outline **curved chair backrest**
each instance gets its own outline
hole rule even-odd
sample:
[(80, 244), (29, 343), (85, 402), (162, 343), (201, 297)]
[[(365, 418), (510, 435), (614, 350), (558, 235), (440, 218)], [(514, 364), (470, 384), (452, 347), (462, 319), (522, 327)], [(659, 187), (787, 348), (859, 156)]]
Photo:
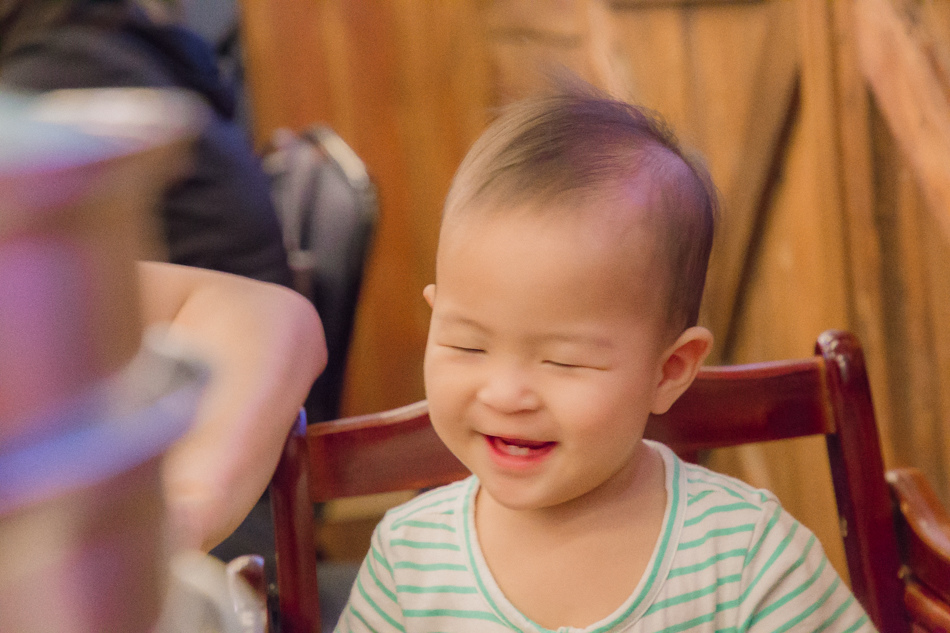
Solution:
[[(684, 454), (704, 449), (815, 435), (825, 435), (853, 591), (880, 630), (897, 633), (909, 632), (902, 601), (903, 587), (898, 576), (899, 560), (891, 507), (862, 352), (853, 335), (834, 331), (820, 335), (813, 358), (725, 367), (704, 368), (692, 386), (666, 414), (652, 418), (645, 433)], [(311, 633), (319, 630), (319, 620), (311, 503), (341, 497), (441, 485), (468, 475), (468, 471), (443, 446), (430, 425), (425, 401), (401, 409), (298, 428), (289, 440), (272, 485), (277, 542), (278, 578), (283, 629), (289, 633)]]
[(904, 600), (910, 619), (918, 631), (937, 633), (950, 631), (950, 515), (940, 503), (936, 495), (921, 472), (914, 468), (896, 468), (886, 474), (898, 509), (896, 516), (902, 566), (901, 575), (905, 583)]

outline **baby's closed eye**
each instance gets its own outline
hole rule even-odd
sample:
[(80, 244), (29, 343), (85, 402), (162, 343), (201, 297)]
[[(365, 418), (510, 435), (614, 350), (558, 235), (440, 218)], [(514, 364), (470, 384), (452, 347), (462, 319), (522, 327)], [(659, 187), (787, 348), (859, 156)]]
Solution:
[(472, 354), (483, 353), (486, 351), (484, 349), (477, 347), (471, 347), (463, 345), (445, 345), (445, 346), (457, 351)]
[(550, 366), (557, 369), (576, 370), (605, 370), (607, 367), (593, 359), (576, 359), (556, 358), (542, 359), (542, 364)]
[(487, 348), (484, 342), (480, 341), (473, 337), (465, 336), (438, 336), (435, 340), (436, 345), (446, 350), (451, 353), (458, 353), (467, 355), (484, 354)]
[(563, 361), (555, 360), (551, 359), (547, 359), (541, 362), (545, 364), (551, 365), (556, 367), (567, 368), (581, 368), (585, 366), (580, 363)]

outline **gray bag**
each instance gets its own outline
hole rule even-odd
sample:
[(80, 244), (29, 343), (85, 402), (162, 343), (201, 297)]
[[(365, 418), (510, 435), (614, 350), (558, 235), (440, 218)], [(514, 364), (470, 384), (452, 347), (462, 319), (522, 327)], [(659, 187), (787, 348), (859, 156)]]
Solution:
[(351, 148), (330, 128), (317, 124), (297, 135), (285, 129), (274, 132), (273, 150), (264, 157), (264, 170), (270, 175), (272, 194), (282, 229), (295, 289), (310, 299), (320, 314), (326, 337), (329, 357), (327, 367), (315, 384), (305, 405), (310, 423), (338, 417), (348, 350), (351, 338), (364, 268), (378, 216), (376, 191), (363, 163)]

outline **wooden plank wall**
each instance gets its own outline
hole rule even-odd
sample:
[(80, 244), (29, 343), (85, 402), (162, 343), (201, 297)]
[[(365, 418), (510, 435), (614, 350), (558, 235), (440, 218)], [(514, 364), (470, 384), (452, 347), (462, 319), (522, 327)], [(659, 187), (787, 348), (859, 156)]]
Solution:
[(946, 503), (950, 495), (950, 339), (944, 326), (950, 313), (950, 142), (950, 3), (943, 1), (921, 3), (904, 0), (862, 0), (856, 4), (853, 16), (861, 71), (872, 95), (871, 140), (876, 188), (875, 210), (881, 260), (883, 354), (886, 358), (892, 432), (889, 449), (894, 462), (920, 465), (937, 485)]
[[(422, 399), (422, 359), (429, 312), (420, 292), (433, 279), (434, 257), (441, 203), (457, 163), (489, 119), (489, 108), (496, 100), (476, 3), (361, 0), (246, 0), (242, 5), (249, 83), (257, 143), (263, 145), (277, 126), (299, 128), (317, 121), (329, 122), (366, 162), (379, 188), (381, 220), (368, 270), (351, 353), (352, 363), (344, 408), (351, 413), (380, 410)], [(293, 69), (306, 69), (294, 80)]]
[[(366, 280), (348, 376), (345, 411), (355, 414), (402, 405), (423, 398), (421, 365), (428, 315), (420, 290), (432, 279), (440, 205), (457, 163), (499, 105), (544, 88), (549, 74), (564, 67), (617, 95), (656, 110), (671, 122), (685, 143), (704, 156), (723, 195), (724, 212), (701, 319), (718, 337), (714, 362), (745, 362), (810, 355), (816, 335), (828, 328), (853, 328), (865, 343), (888, 465), (911, 464), (923, 467), (948, 502), (950, 450), (950, 335), (943, 326), (950, 318), (950, 229), (950, 176), (931, 166), (950, 138), (949, 80), (950, 4), (944, 0), (922, 3), (905, 0), (494, 0), (243, 0), (244, 27), (256, 138), (262, 144), (277, 126), (300, 127), (315, 121), (328, 121), (367, 163), (380, 188), (382, 220)], [(787, 506), (819, 535), (840, 571), (844, 568), (823, 448), (808, 441), (714, 455), (714, 465), (776, 491)], [(929, 95), (931, 129), (911, 126), (921, 89)], [(894, 86), (884, 80), (896, 75), (917, 81)], [(881, 57), (872, 54), (883, 39), (892, 47)], [(922, 137), (929, 155), (913, 154)]]

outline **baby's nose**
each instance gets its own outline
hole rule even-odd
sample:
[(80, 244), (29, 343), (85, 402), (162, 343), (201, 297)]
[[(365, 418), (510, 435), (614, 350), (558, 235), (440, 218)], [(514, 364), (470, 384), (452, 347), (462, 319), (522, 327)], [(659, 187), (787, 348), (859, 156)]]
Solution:
[(501, 413), (515, 413), (534, 410), (540, 406), (540, 398), (531, 384), (530, 378), (524, 370), (514, 367), (497, 368), (490, 374), (478, 392), (478, 398), (481, 403)]

